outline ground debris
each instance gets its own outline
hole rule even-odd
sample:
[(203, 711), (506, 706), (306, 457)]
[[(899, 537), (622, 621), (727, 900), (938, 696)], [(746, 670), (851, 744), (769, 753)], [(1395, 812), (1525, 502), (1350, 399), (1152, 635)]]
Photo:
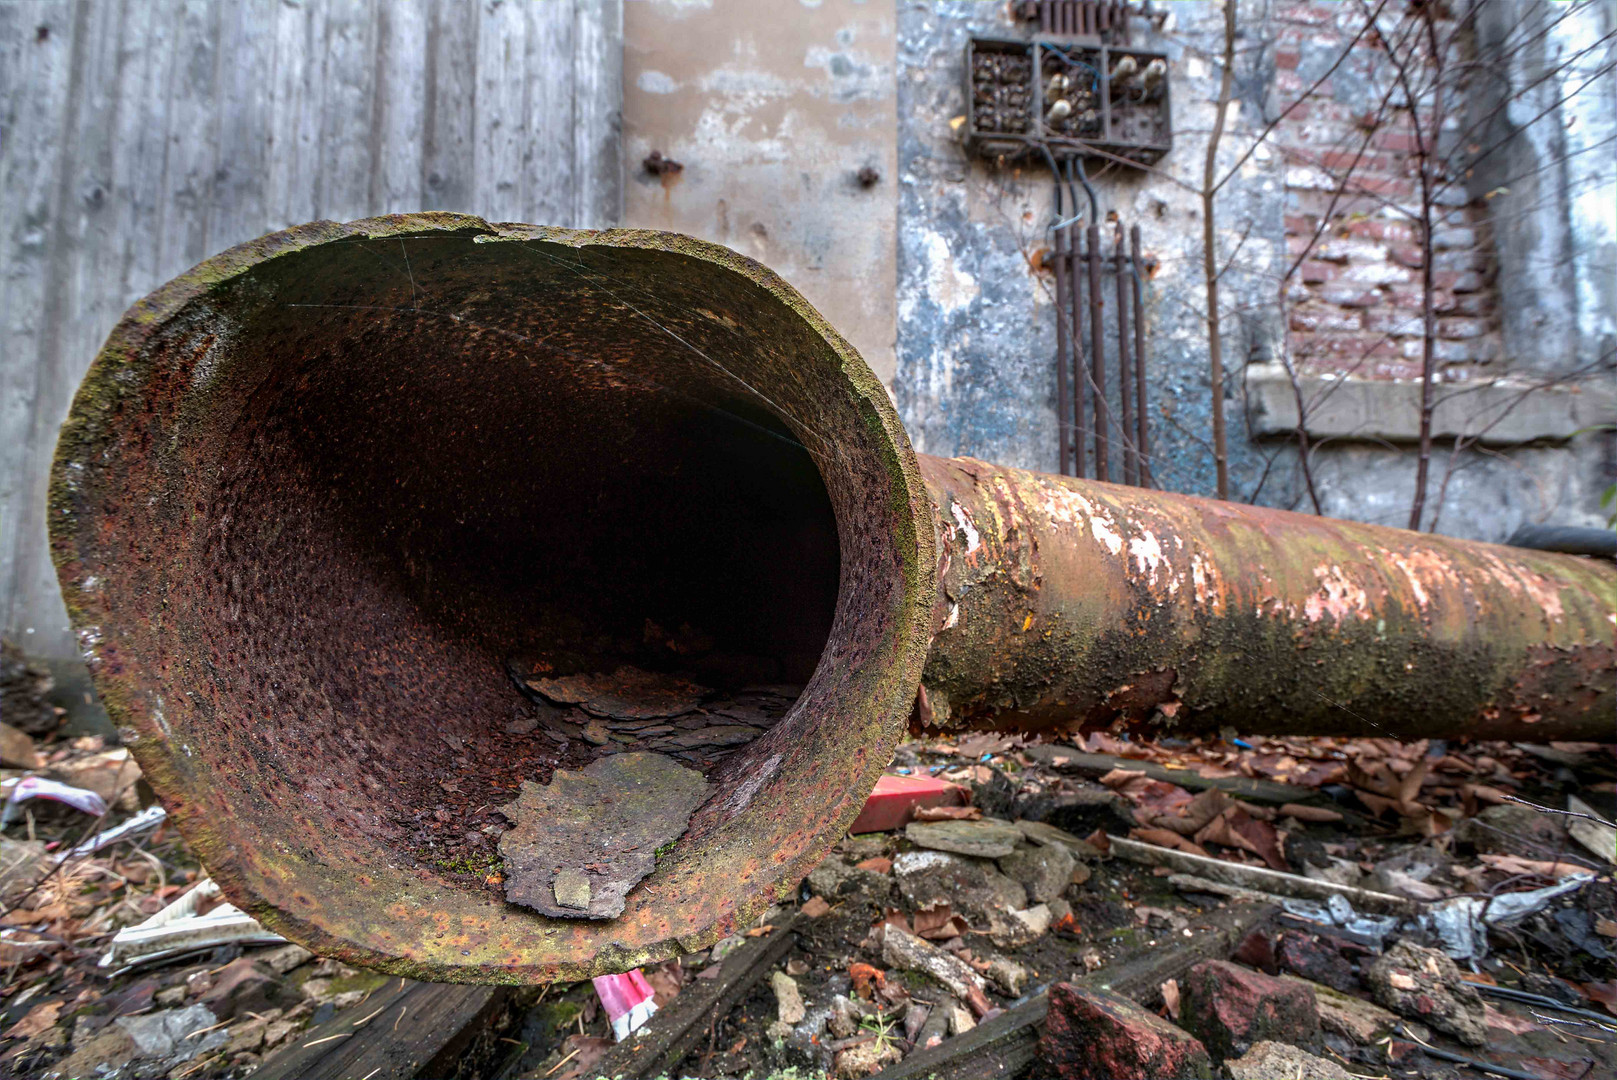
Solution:
[(645, 671), (630, 665), (621, 665), (609, 674), (583, 674), (554, 678), (527, 678), (527, 685), (550, 701), (560, 705), (577, 705), (595, 716), (625, 720), (640, 720), (674, 717), (694, 711), (711, 692), (706, 688), (678, 677)]
[(708, 786), (701, 774), (661, 755), (637, 751), (604, 757), (578, 772), (557, 769), (549, 786), (524, 781), (518, 800), (500, 809), (515, 824), (500, 837), (507, 899), (553, 917), (610, 919), (622, 914), (627, 893), (654, 869), (658, 850), (683, 834), (693, 813), (707, 794)]

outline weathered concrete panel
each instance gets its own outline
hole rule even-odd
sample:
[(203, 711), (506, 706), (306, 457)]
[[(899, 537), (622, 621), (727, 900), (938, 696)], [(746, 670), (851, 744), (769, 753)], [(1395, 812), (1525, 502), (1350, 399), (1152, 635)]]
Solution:
[(37, 656), (75, 657), (44, 536), (45, 484), (57, 430), (84, 369), (127, 304), (218, 250), (297, 223), (436, 207), (555, 225), (598, 226), (616, 223), (621, 197), (618, 139), (622, 14), (617, 0), (553, 0), (544, 4), (480, 3), (475, 0), (235, 0), (231, 2), (61, 2), (0, 4), (0, 423), (0, 629)]
[[(829, 0), (823, 3), (753, 3), (719, 0), (713, 3), (630, 3), (624, 15), (624, 96), (625, 222), (629, 225), (678, 231), (726, 245), (764, 262), (796, 286), (859, 351), (886, 384), (894, 374), (895, 176), (894, 10), (891, 4)], [(654, 150), (683, 164), (683, 170), (658, 177), (640, 164)], [(864, 184), (858, 173), (868, 166), (878, 175)]]
[[(1505, 378), (1470, 384), (1444, 384), (1436, 387), (1431, 437), (1450, 440), (1458, 436), (1495, 446), (1519, 444), (1541, 439), (1566, 440), (1597, 425), (1617, 423), (1617, 398), (1609, 388), (1586, 384), (1544, 384), (1525, 378)], [(1419, 440), (1422, 387), (1419, 381), (1302, 375), (1297, 380), (1307, 411), (1306, 431), (1312, 436), (1367, 441), (1415, 442)], [(1252, 365), (1246, 369), (1247, 414), (1254, 436), (1292, 435), (1298, 423), (1297, 395), (1283, 366)]]

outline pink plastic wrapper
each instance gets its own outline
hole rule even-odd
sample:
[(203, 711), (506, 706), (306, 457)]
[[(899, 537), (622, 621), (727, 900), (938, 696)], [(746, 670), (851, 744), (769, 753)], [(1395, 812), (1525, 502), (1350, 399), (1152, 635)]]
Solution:
[(621, 1041), (644, 1024), (657, 1011), (653, 998), (653, 991), (638, 968), (626, 973), (595, 977), (593, 984), (599, 999), (608, 1014), (616, 1040)]

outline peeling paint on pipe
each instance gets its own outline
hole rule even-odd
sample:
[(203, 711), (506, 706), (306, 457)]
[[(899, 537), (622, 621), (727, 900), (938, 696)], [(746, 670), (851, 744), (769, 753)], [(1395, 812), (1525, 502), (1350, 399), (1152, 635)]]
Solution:
[[(938, 627), (922, 678), (935, 727), (1064, 730), (1118, 726), (1186, 736), (1229, 728), (1248, 733), (1610, 740), (1617, 708), (1617, 567), (1604, 560), (1529, 551), (1276, 510), (922, 455), (921, 472), (934, 503), (940, 555)], [(973, 525), (968, 543), (959, 521)]]
[[(436, 981), (539, 983), (612, 972), (712, 945), (791, 893), (856, 816), (921, 699), (940, 726), (1075, 727), (1122, 722), (1164, 729), (1609, 737), (1617, 572), (1603, 564), (953, 460), (917, 459), (885, 391), (856, 353), (789, 285), (760, 265), (717, 246), (654, 231), (580, 232), (425, 214), (302, 226), (221, 253), (134, 305), (92, 365), (59, 437), (51, 488), (52, 549), (65, 598), (100, 693), (157, 793), (227, 896), (272, 929), (329, 957)], [(556, 744), (510, 731), (506, 651), (523, 644), (579, 671), (630, 648), (651, 616), (669, 627), (688, 621), (808, 680), (787, 718), (719, 764), (690, 828), (610, 922), (551, 919), (508, 904), (491, 881), (441, 858), (444, 836), (480, 843), (481, 812), (558, 767)]]

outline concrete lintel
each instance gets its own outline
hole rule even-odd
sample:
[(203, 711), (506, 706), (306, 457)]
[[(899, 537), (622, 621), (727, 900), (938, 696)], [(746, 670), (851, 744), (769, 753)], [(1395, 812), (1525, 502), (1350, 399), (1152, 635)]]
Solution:
[[(1436, 384), (1432, 435), (1442, 440), (1464, 435), (1487, 445), (1511, 445), (1543, 440), (1565, 440), (1596, 425), (1617, 423), (1617, 394), (1603, 387), (1556, 384), (1541, 386), (1523, 375), (1492, 380)], [(1299, 375), (1299, 384), (1307, 412), (1306, 431), (1311, 437), (1409, 442), (1419, 439), (1421, 390), (1420, 381)], [(1296, 431), (1299, 410), (1291, 381), (1281, 364), (1248, 366), (1246, 373), (1247, 416), (1253, 437), (1284, 435)]]

